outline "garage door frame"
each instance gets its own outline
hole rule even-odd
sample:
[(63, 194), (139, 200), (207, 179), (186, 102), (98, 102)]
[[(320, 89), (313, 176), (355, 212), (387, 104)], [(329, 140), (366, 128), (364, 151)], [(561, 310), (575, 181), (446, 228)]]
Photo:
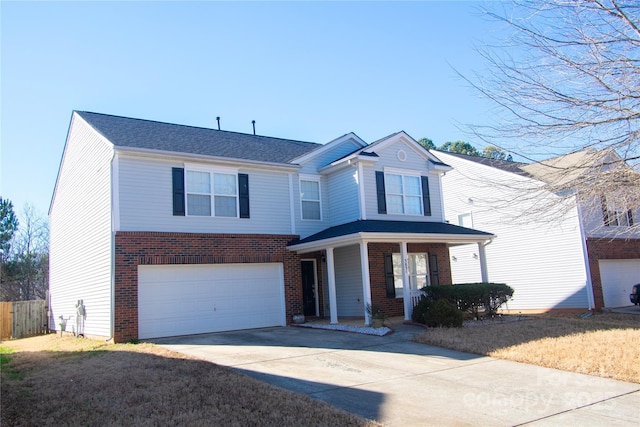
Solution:
[[(236, 264), (220, 264), (138, 265), (138, 334), (141, 339), (170, 336), (185, 335), (286, 325), (284, 277), (284, 267), (282, 263), (241, 263)], [(164, 316), (156, 313), (167, 313)]]

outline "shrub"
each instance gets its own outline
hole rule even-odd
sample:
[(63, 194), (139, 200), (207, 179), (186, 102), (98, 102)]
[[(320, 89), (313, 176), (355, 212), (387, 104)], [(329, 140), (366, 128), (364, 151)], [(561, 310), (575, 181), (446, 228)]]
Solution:
[(427, 300), (434, 301), (444, 299), (453, 304), (460, 310), (470, 312), (474, 317), (478, 318), (478, 311), (483, 308), (488, 315), (492, 316), (497, 312), (498, 308), (510, 299), (513, 294), (513, 289), (505, 284), (491, 283), (474, 283), (470, 284), (444, 285), (434, 285), (423, 288), (422, 290)]
[(443, 326), (444, 327), (461, 327), (463, 323), (463, 313), (456, 306), (445, 299), (439, 299), (429, 306), (423, 315), (424, 319), (424, 323), (428, 326), (433, 327)]

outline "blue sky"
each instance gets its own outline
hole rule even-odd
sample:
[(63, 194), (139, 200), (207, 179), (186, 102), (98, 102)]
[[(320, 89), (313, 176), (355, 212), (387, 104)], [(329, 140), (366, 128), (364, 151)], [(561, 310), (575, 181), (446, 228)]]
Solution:
[(498, 37), (499, 27), (481, 15), (478, 2), (38, 2), (1, 2), (1, 152), (0, 195), (13, 201), (17, 213), (29, 202), (43, 215), (47, 213), (73, 109), (216, 128), (216, 116), (220, 116), (222, 129), (251, 133), (251, 120), (256, 120), (257, 134), (324, 143), (352, 131), (369, 143), (402, 129), (417, 139), (426, 136), (438, 144), (462, 139), (483, 147), (459, 129), (460, 124), (486, 122), (492, 107), (455, 74), (454, 68), (466, 74), (482, 71), (484, 65), (475, 49)]

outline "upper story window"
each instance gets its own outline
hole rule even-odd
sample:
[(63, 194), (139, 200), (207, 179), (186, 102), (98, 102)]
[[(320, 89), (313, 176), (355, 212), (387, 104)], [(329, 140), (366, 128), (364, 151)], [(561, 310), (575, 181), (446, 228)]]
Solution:
[(415, 176), (386, 173), (385, 178), (387, 210), (389, 214), (423, 215), (423, 210), (421, 180), (419, 176)]
[(429, 180), (428, 176), (423, 176), (411, 171), (385, 169), (384, 171), (375, 171), (375, 178), (378, 214), (394, 214), (431, 216), (431, 206), (429, 184)]
[(459, 214), (458, 217), (458, 225), (464, 227), (469, 228), (473, 228), (472, 214), (470, 213), (465, 213), (463, 214)]
[(602, 205), (604, 224), (606, 226), (615, 226), (626, 227), (633, 226), (634, 222), (633, 214), (631, 209), (627, 209), (614, 201), (607, 200), (606, 198), (602, 198)]
[(187, 215), (192, 216), (238, 217), (238, 201), (237, 174), (212, 171), (191, 170), (186, 169), (186, 197)]
[(305, 178), (300, 178), (300, 193), (302, 216), (302, 220), (321, 220), (321, 202), (320, 183), (319, 179)]

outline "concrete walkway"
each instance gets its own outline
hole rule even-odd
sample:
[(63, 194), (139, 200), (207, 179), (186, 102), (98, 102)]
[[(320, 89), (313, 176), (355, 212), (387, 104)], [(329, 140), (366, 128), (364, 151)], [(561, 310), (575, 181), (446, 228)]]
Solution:
[(390, 426), (463, 425), (509, 426), (522, 425), (639, 426), (640, 385), (479, 356), (411, 342), (412, 336), (421, 330), (416, 327), (397, 324), (395, 333), (383, 337), (294, 327), (261, 329), (159, 339), (153, 341), (166, 348), (229, 367), (265, 382), (319, 399), (352, 413)]

